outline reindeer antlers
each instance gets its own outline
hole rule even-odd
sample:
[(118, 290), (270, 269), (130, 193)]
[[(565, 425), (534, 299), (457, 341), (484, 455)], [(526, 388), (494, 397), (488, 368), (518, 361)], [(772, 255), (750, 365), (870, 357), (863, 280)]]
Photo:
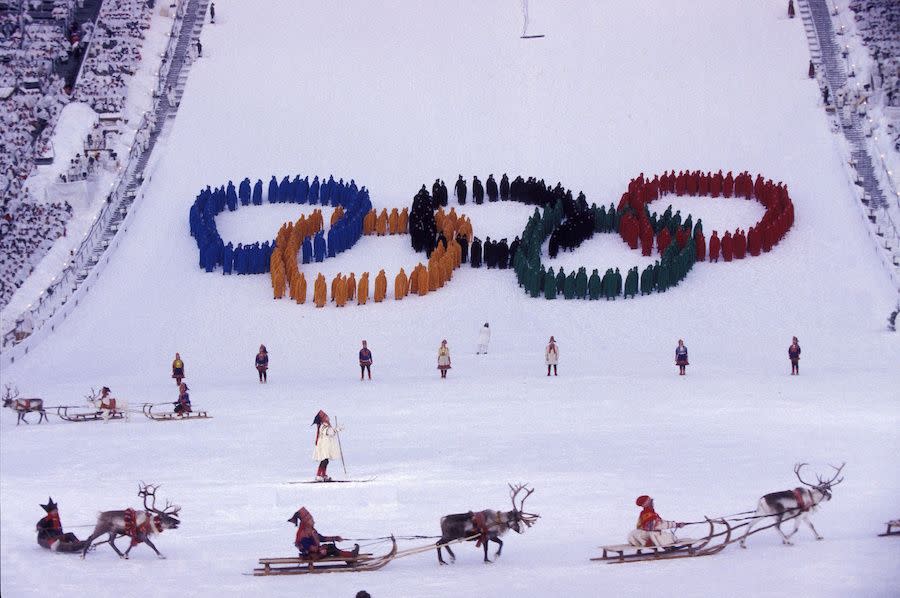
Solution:
[(809, 463), (800, 463), (794, 466), (794, 470), (795, 474), (802, 483), (813, 488), (820, 487), (818, 488), (824, 487), (828, 488), (843, 481), (843, 477), (838, 478), (846, 463), (845, 461), (840, 467), (837, 467), (830, 465), (835, 471), (834, 476), (828, 480), (824, 480), (821, 476), (817, 474), (817, 484), (812, 484), (802, 479), (799, 472), (805, 466)]
[[(138, 496), (142, 497), (145, 510), (160, 513), (164, 513), (170, 515), (177, 515), (182, 507), (173, 504), (168, 499), (163, 510), (159, 510), (155, 508), (156, 492), (161, 485), (159, 484), (156, 485), (146, 484), (142, 480), (139, 484)], [(151, 497), (151, 504), (147, 506), (147, 498)]]
[[(528, 487), (528, 483), (514, 485), (508, 483), (511, 493), (511, 498), (514, 511), (519, 512), (522, 522), (528, 527), (530, 527), (540, 515), (524, 512), (524, 502), (534, 491), (534, 489)], [(516, 506), (516, 499), (522, 490), (526, 491), (525, 496), (521, 498), (520, 502)]]

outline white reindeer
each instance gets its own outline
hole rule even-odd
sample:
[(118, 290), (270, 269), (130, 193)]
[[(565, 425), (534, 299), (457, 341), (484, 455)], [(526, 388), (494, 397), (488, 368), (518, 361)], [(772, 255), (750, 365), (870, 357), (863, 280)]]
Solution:
[(112, 397), (110, 389), (104, 385), (98, 395), (92, 387), (91, 394), (85, 397), (90, 405), (91, 405), (101, 413), (105, 422), (108, 422), (110, 418), (120, 413), (124, 415), (125, 420), (129, 420), (128, 403), (123, 399)]
[[(818, 540), (824, 539), (814, 527), (808, 516), (812, 512), (816, 510), (819, 504), (831, 499), (831, 488), (843, 481), (843, 477), (838, 478), (845, 464), (838, 467), (830, 466), (837, 471), (830, 480), (823, 480), (821, 476), (817, 476), (818, 484), (812, 484), (802, 479), (800, 471), (807, 463), (800, 463), (794, 467), (795, 474), (806, 487), (799, 487), (792, 490), (788, 490), (766, 494), (760, 500), (755, 514), (756, 518), (747, 528), (740, 542), (741, 548), (746, 548), (746, 540), (752, 529), (768, 516), (776, 517), (775, 527), (781, 535), (785, 545), (792, 545), (790, 538), (798, 531), (801, 520), (806, 522)], [(787, 536), (781, 529), (781, 524), (786, 517), (794, 519), (794, 528)]]

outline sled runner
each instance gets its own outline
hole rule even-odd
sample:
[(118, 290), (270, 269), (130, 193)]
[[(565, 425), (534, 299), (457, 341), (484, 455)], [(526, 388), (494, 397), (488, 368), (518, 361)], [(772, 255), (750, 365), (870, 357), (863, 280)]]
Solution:
[(71, 406), (56, 406), (58, 416), (65, 421), (76, 422), (81, 422), (103, 420), (125, 419), (125, 412), (116, 410), (110, 411), (107, 416), (101, 411), (96, 410), (88, 412), (78, 412), (70, 413), (68, 409), (83, 409), (83, 407)]
[(886, 532), (878, 535), (880, 537), (900, 535), (900, 519), (897, 519), (886, 522), (887, 527)]
[(396, 540), (391, 536), (392, 547), (389, 552), (381, 556), (376, 556), (371, 553), (361, 553), (354, 559), (335, 557), (326, 557), (313, 560), (301, 557), (267, 558), (259, 558), (260, 567), (254, 569), (253, 576), (316, 574), (334, 572), (351, 572), (372, 571), (380, 569), (389, 563), (397, 553), (397, 547)]
[[(603, 554), (599, 557), (590, 558), (593, 561), (601, 561), (609, 563), (619, 563), (652, 560), (659, 560), (703, 556), (714, 554), (722, 550), (731, 540), (732, 527), (726, 520), (713, 520), (706, 519), (709, 526), (709, 532), (707, 536), (697, 539), (678, 539), (673, 543), (648, 546), (636, 546), (629, 544), (599, 546)], [(717, 533), (715, 529), (715, 524), (725, 525), (725, 530)], [(716, 540), (724, 535), (721, 541)], [(711, 544), (715, 538), (717, 543)]]
[(200, 409), (195, 409), (189, 412), (175, 413), (171, 411), (165, 412), (153, 412), (154, 408), (162, 407), (166, 409), (171, 409), (173, 403), (167, 403), (153, 404), (147, 403), (142, 406), (142, 410), (145, 416), (156, 421), (172, 421), (194, 419), (210, 418), (206, 410)]

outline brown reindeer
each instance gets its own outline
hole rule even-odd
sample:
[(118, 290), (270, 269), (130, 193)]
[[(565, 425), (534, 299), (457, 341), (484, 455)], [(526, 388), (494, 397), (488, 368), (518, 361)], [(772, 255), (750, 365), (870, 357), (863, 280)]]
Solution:
[[(838, 478), (845, 464), (839, 467), (831, 466), (835, 471), (834, 475), (828, 480), (823, 480), (821, 476), (817, 476), (818, 483), (814, 484), (807, 482), (801, 477), (800, 471), (807, 463), (801, 463), (794, 466), (794, 472), (797, 477), (807, 488), (799, 487), (794, 489), (766, 494), (760, 500), (755, 515), (756, 519), (748, 526), (740, 542), (741, 548), (746, 548), (746, 540), (752, 529), (768, 516), (776, 517), (775, 527), (782, 537), (784, 545), (792, 545), (790, 538), (798, 531), (801, 520), (805, 521), (815, 535), (817, 540), (823, 539), (809, 519), (809, 513), (815, 511), (820, 503), (831, 500), (831, 488), (843, 481), (843, 477)], [(794, 528), (787, 536), (781, 529), (781, 524), (785, 518), (794, 518)]]
[[(488, 556), (488, 540), (498, 544), (497, 557), (501, 555), (503, 544), (499, 537), (511, 529), (520, 534), (528, 527), (534, 524), (539, 515), (523, 512), (524, 502), (534, 491), (525, 484), (509, 485), (513, 510), (504, 512), (489, 509), (481, 511), (446, 515), (440, 521), (442, 535), (436, 544), (439, 564), (446, 564), (442, 557), (441, 548), (446, 549), (451, 558), (451, 562), (455, 562), (455, 555), (447, 543), (469, 537), (469, 541), (477, 541), (477, 547), (483, 544), (485, 564), (491, 562)], [(524, 489), (526, 493), (517, 506), (516, 498)]]
[[(109, 534), (108, 543), (121, 558), (128, 559), (130, 550), (138, 544), (145, 543), (152, 548), (159, 558), (165, 558), (150, 540), (150, 536), (159, 534), (166, 529), (177, 529), (180, 523), (176, 517), (180, 511), (180, 507), (172, 505), (167, 501), (163, 511), (155, 508), (155, 493), (159, 486), (153, 486), (140, 483), (138, 495), (143, 498), (144, 512), (131, 509), (101, 512), (93, 533), (85, 541), (85, 547), (82, 554), (83, 559), (96, 538), (104, 534)], [(127, 536), (131, 538), (130, 546), (123, 554), (113, 541), (120, 536)], [(151, 497), (151, 505), (147, 504), (147, 497)]]
[(18, 398), (19, 392), (17, 388), (11, 388), (10, 385), (6, 385), (3, 399), (3, 407), (7, 407), (16, 411), (18, 416), (17, 421), (17, 425), (23, 421), (27, 425), (26, 414), (32, 412), (40, 412), (39, 424), (45, 420), (49, 421), (43, 406), (43, 399), (39, 398)]

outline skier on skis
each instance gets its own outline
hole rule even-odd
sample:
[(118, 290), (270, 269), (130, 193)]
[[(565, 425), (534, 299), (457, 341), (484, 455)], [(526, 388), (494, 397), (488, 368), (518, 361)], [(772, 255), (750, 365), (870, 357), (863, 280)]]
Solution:
[(674, 532), (668, 530), (684, 527), (685, 523), (664, 520), (655, 512), (653, 499), (647, 495), (642, 495), (636, 499), (636, 505), (643, 509), (639, 516), (636, 527), (629, 535), (628, 540), (629, 544), (637, 547), (660, 546), (668, 545), (675, 542)]
[(316, 481), (325, 482), (333, 481), (331, 477), (327, 475), (327, 467), (330, 460), (342, 458), (336, 436), (338, 432), (331, 424), (329, 416), (322, 410), (319, 410), (313, 421), (312, 425), (317, 425), (316, 435), (314, 443), (315, 447), (313, 457), (319, 464), (316, 475)]
[(293, 523), (298, 527), (295, 537), (295, 546), (298, 550), (301, 557), (313, 560), (317, 560), (324, 557), (336, 557), (354, 561), (359, 555), (359, 545), (355, 543), (353, 551), (345, 551), (338, 549), (334, 543), (343, 541), (342, 536), (324, 536), (315, 529), (315, 522), (313, 516), (305, 507), (301, 507), (287, 521)]

